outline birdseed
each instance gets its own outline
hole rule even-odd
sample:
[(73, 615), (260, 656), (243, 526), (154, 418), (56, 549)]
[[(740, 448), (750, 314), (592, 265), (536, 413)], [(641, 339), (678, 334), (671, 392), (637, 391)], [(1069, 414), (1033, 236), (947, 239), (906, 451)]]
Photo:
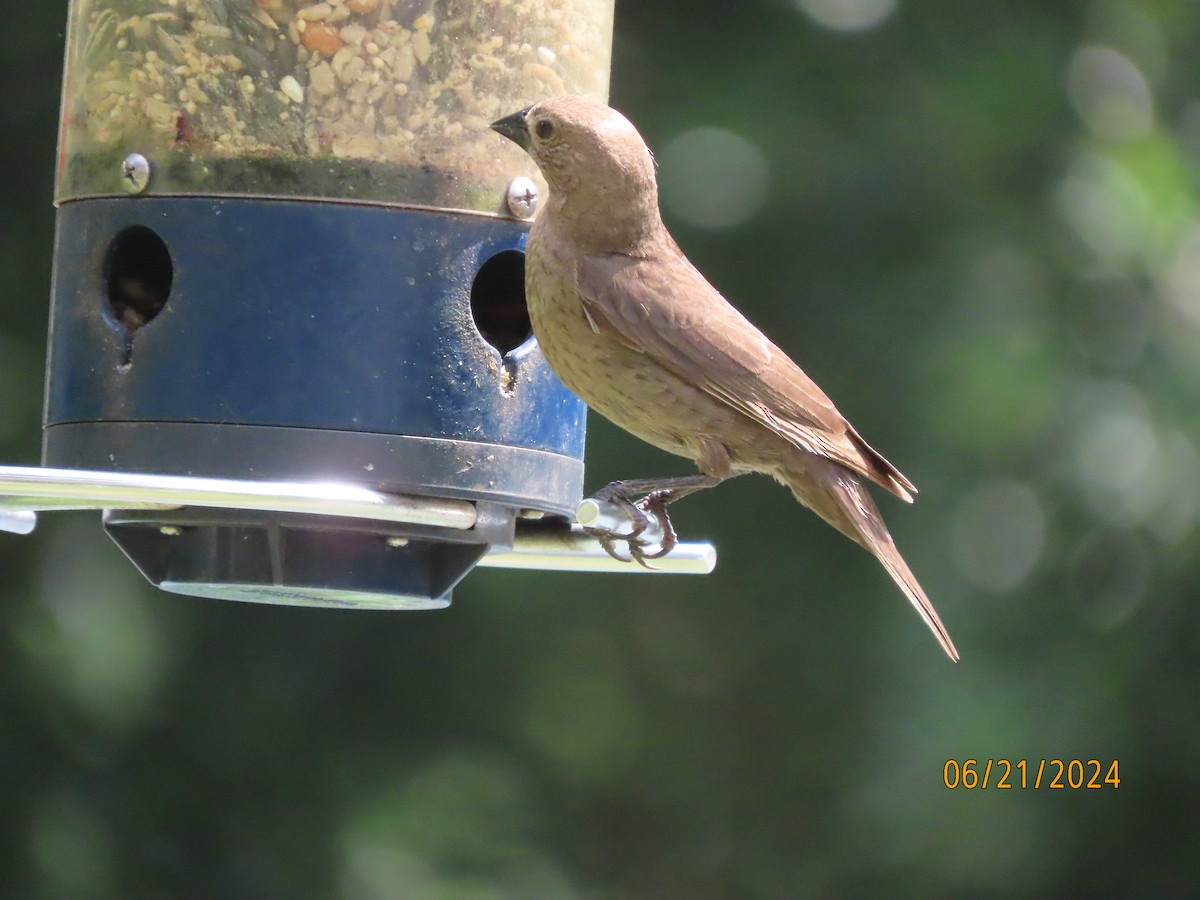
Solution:
[(516, 175), (541, 178), (523, 153), (487, 128), (491, 121), (538, 100), (564, 92), (607, 97), (613, 0), (329, 0), (312, 4), (295, 0), (72, 0), (68, 38), (58, 200), (122, 193), (120, 163), (130, 151), (144, 154), (153, 166), (149, 193), (310, 197), (428, 205), (492, 212), (504, 210), (505, 184)]

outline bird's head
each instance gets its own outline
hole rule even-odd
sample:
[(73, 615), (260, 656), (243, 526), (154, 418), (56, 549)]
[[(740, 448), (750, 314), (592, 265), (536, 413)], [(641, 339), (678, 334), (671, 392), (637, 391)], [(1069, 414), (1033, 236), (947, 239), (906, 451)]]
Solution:
[(536, 162), (551, 189), (546, 209), (566, 227), (574, 224), (594, 230), (600, 219), (616, 244), (627, 245), (660, 226), (654, 162), (651, 152), (633, 125), (619, 112), (603, 104), (578, 96), (561, 96), (532, 105), (492, 123), (491, 128), (521, 146)]

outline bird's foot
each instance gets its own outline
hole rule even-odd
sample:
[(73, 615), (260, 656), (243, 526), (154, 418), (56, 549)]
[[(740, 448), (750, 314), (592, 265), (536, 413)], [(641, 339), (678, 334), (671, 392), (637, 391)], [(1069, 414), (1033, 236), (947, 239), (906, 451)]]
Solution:
[[(678, 537), (667, 511), (669, 504), (698, 490), (713, 486), (723, 480), (712, 476), (697, 475), (676, 478), (613, 482), (602, 489), (592, 498), (597, 507), (589, 525), (583, 525), (586, 532), (596, 537), (605, 551), (615, 559), (625, 562), (636, 561), (645, 568), (654, 569), (649, 561), (663, 558), (678, 545)], [(626, 544), (628, 556), (619, 552), (618, 543)], [(619, 518), (620, 532), (614, 528), (614, 518)], [(602, 509), (601, 504), (609, 506), (611, 511)]]
[(669, 490), (654, 491), (632, 504), (645, 515), (652, 516), (657, 520), (661, 533), (657, 542), (659, 547), (652, 552), (646, 552), (648, 547), (638, 545), (636, 550), (632, 545), (630, 550), (636, 560), (645, 568), (656, 568), (648, 564), (647, 560), (661, 559), (678, 545), (678, 536), (670, 519), (666, 506), (681, 496), (677, 492)]
[[(597, 538), (602, 548), (613, 558), (623, 562), (636, 562), (646, 568), (653, 569), (649, 561), (663, 557), (677, 545), (677, 536), (665, 508), (666, 500), (661, 493), (652, 493), (635, 501), (619, 496), (603, 501), (616, 510), (620, 523), (613, 523), (613, 513), (606, 510), (605, 523), (592, 526), (584, 526), (584, 531)], [(625, 552), (620, 549), (623, 543)]]

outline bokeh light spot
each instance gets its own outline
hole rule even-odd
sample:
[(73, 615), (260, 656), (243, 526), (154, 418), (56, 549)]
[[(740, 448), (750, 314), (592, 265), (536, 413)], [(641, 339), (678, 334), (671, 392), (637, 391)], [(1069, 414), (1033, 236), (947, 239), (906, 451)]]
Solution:
[(1067, 79), (1067, 93), (1078, 114), (1098, 137), (1114, 140), (1125, 140), (1146, 134), (1153, 124), (1153, 97), (1147, 80), (1138, 67), (1123, 54), (1106, 46), (1084, 46), (1076, 52), (1068, 68)]
[(1200, 453), (1182, 429), (1172, 429), (1160, 437), (1158, 466), (1161, 470), (1162, 491), (1158, 502), (1146, 524), (1148, 531), (1160, 541), (1169, 545), (1180, 543), (1190, 535), (1200, 519)]
[(1099, 257), (1119, 261), (1144, 248), (1151, 217), (1151, 203), (1145, 191), (1128, 168), (1101, 154), (1084, 154), (1075, 161), (1062, 184), (1059, 197), (1066, 219), (1086, 245)]
[(1160, 289), (1166, 299), (1187, 321), (1194, 328), (1200, 331), (1200, 223), (1193, 222), (1185, 229), (1159, 280)]
[(1069, 402), (1068, 418), (1074, 439), (1066, 446), (1064, 462), (1083, 500), (1097, 520), (1121, 530), (1139, 525), (1164, 544), (1176, 544), (1188, 537), (1200, 519), (1200, 454), (1185, 430), (1156, 422), (1143, 395), (1125, 382), (1088, 382), (1077, 385)]
[(1122, 381), (1085, 383), (1076, 387), (1071, 403), (1070, 424), (1073, 439), (1068, 445), (1065, 461), (1084, 501), (1098, 520), (1118, 528), (1128, 528), (1151, 520), (1167, 498), (1169, 483), (1159, 438), (1146, 399), (1132, 386)]
[(879, 26), (895, 13), (897, 6), (896, 0), (796, 0), (798, 7), (817, 24), (831, 30), (845, 32), (860, 32)]
[(119, 733), (133, 728), (153, 711), (158, 692), (165, 686), (175, 663), (175, 649), (155, 604), (148, 598), (150, 588), (107, 539), (95, 522), (76, 517), (55, 524), (42, 565), (41, 578), (43, 605), (20, 626), (19, 639), (42, 677), (81, 709), (96, 725)]
[(703, 127), (684, 132), (670, 141), (660, 155), (660, 190), (667, 210), (692, 226), (710, 229), (730, 228), (746, 222), (760, 210), (767, 196), (769, 173), (767, 161), (758, 148), (739, 135), (723, 129)]
[(1085, 484), (1093, 486), (1108, 486), (1121, 492), (1135, 487), (1149, 468), (1155, 456), (1156, 443), (1152, 429), (1143, 418), (1124, 411), (1112, 411), (1099, 414), (1090, 421), (1079, 436), (1077, 459), (1081, 478)]
[(962, 500), (954, 518), (952, 545), (957, 565), (964, 577), (975, 586), (993, 593), (1004, 593), (1018, 586), (1030, 574), (1042, 555), (1046, 540), (1046, 520), (1039, 497), (1029, 486), (1016, 481), (998, 480), (979, 486)]

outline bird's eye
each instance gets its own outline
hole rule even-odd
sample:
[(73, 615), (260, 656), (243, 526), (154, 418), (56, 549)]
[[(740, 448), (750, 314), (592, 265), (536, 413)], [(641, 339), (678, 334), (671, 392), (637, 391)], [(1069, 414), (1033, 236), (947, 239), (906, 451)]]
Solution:
[(548, 119), (540, 119), (535, 124), (535, 133), (538, 138), (544, 140), (549, 139), (554, 133), (555, 128), (553, 123)]

